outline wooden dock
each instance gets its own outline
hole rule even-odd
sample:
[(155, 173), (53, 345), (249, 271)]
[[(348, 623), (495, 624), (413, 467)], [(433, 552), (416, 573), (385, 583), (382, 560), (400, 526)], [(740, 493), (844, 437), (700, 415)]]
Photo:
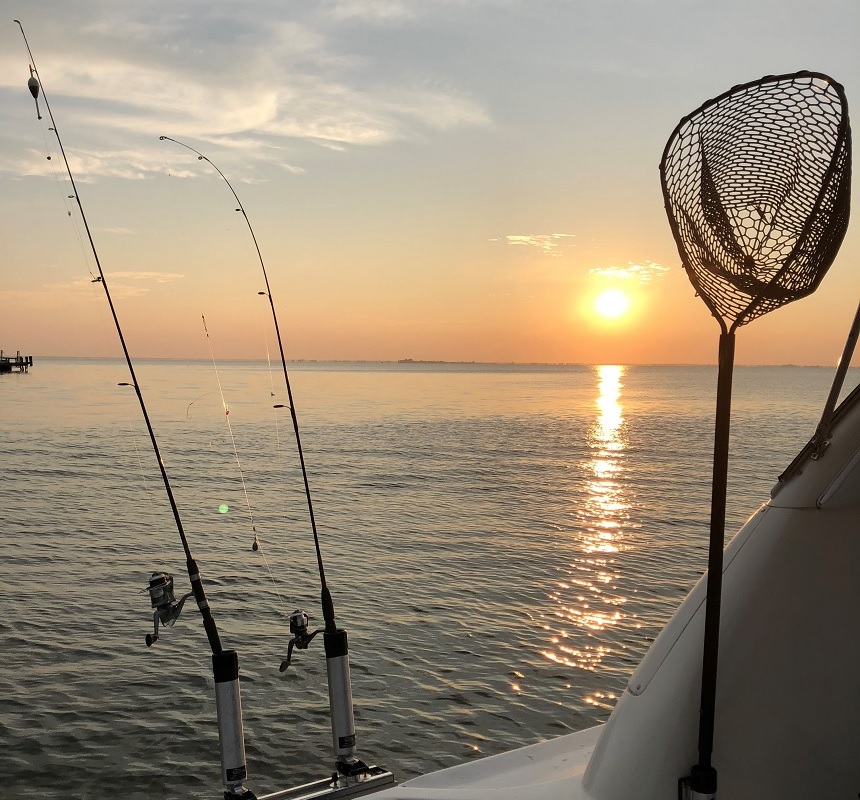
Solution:
[(6, 356), (0, 349), (0, 374), (7, 374), (15, 371), (19, 373), (28, 372), (29, 368), (33, 365), (33, 360), (32, 356), (24, 356), (18, 351), (15, 356)]

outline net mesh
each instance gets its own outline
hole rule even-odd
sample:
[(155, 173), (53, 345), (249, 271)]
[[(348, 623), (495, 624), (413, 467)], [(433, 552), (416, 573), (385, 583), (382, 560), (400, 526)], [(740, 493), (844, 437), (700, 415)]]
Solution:
[(851, 141), (844, 89), (825, 75), (803, 72), (790, 75), (771, 76), (734, 88), (683, 118), (668, 141), (659, 168), (668, 217), (680, 254), (691, 282), (716, 316), (733, 329), (814, 291), (835, 257), (847, 228), (850, 201)]

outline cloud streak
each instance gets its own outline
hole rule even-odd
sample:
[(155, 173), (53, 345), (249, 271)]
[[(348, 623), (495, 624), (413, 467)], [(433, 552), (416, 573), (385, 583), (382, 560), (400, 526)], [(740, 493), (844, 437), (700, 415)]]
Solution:
[(560, 250), (576, 246), (572, 240), (577, 235), (568, 233), (553, 233), (549, 234), (508, 235), (504, 237), (508, 245), (516, 246), (533, 247), (552, 257), (560, 257), (564, 254)]
[(171, 283), (184, 278), (184, 274), (179, 273), (175, 273), (144, 271), (119, 271), (110, 273), (111, 279), (117, 279), (147, 282), (162, 284)]
[[(145, 295), (158, 285), (166, 285), (184, 279), (186, 275), (179, 273), (160, 272), (150, 271), (118, 271), (108, 273), (106, 277), (112, 296), (120, 298), (135, 297)], [(96, 289), (101, 293), (102, 288), (93, 286), (98, 282), (94, 277), (80, 278), (67, 282), (47, 284), (44, 288), (54, 294), (67, 298), (71, 296), (89, 293)]]
[(669, 271), (669, 267), (663, 266), (649, 260), (639, 263), (629, 262), (625, 267), (614, 266), (590, 268), (589, 274), (610, 278), (635, 282), (641, 285), (645, 285), (662, 278)]

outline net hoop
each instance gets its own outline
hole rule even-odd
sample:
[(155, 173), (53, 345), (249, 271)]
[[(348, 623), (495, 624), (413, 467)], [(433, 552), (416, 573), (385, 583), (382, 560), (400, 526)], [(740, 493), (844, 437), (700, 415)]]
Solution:
[(681, 119), (666, 143), (660, 163), (661, 185), (668, 219), (685, 270), (694, 287), (726, 333), (781, 306), (814, 292), (835, 258), (845, 234), (850, 210), (851, 140), (847, 101), (843, 87), (824, 73), (803, 71), (773, 76), (734, 86)]

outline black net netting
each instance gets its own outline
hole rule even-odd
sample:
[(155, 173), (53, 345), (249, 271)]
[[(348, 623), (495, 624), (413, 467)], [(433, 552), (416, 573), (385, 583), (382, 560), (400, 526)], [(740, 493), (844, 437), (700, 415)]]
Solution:
[(667, 143), (659, 168), (669, 222), (688, 276), (715, 316), (734, 329), (774, 309), (813, 292), (834, 260), (847, 228), (850, 202), (851, 141), (846, 98), (842, 86), (820, 73), (801, 72), (789, 75), (770, 76), (737, 87), (706, 103), (681, 121)]

